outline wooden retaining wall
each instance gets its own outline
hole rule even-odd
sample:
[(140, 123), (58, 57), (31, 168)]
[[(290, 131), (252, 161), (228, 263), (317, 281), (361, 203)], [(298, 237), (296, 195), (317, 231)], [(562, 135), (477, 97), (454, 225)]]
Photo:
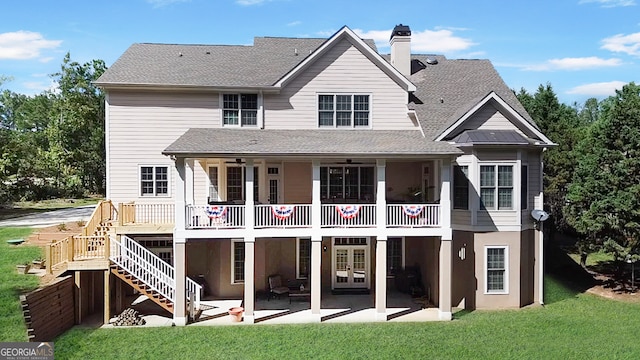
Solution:
[(27, 332), (29, 341), (38, 342), (45, 342), (52, 341), (59, 335), (73, 326), (75, 322), (74, 313), (74, 281), (73, 276), (67, 276), (61, 278), (54, 283), (38, 289), (25, 295), (20, 296), (24, 316), (27, 327)]

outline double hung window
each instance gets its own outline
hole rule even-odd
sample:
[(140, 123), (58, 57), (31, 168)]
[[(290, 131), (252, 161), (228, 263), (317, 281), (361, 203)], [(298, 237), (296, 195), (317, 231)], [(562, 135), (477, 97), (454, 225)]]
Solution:
[(370, 96), (362, 94), (321, 94), (318, 98), (318, 123), (320, 127), (368, 127), (370, 122)]
[(223, 94), (223, 125), (228, 126), (257, 126), (258, 94)]
[(480, 165), (480, 192), (481, 208), (489, 210), (509, 210), (514, 209), (513, 200), (513, 165)]
[(168, 196), (169, 192), (169, 171), (168, 166), (140, 166), (140, 192), (141, 196)]

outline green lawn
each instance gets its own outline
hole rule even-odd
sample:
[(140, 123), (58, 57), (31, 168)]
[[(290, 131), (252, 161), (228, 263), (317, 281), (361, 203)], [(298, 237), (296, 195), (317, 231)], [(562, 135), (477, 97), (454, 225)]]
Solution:
[(55, 341), (56, 356), (67, 359), (112, 358), (163, 359), (304, 359), (311, 358), (334, 359), (457, 359), (461, 358), (488, 359), (517, 358), (532, 359), (632, 359), (640, 357), (640, 342), (636, 333), (640, 327), (640, 305), (616, 302), (585, 294), (577, 294), (552, 277), (546, 277), (547, 304), (544, 308), (538, 307), (516, 310), (492, 311), (477, 311), (459, 314), (453, 322), (423, 323), (269, 325), (218, 327), (195, 327), (108, 329), (91, 330), (81, 329), (72, 330)]
[[(318, 358), (323, 359), (515, 359), (640, 359), (640, 342), (637, 333), (640, 328), (640, 304), (622, 303), (576, 292), (555, 277), (547, 276), (545, 286), (547, 306), (516, 310), (463, 312), (456, 314), (455, 321), (426, 323), (326, 324), (203, 327), (126, 328), (110, 329), (73, 329), (55, 340), (55, 356), (61, 359), (298, 359)], [(4, 271), (1, 279), (2, 295), (0, 306), (0, 341), (25, 341), (25, 330), (17, 299), (18, 292), (35, 287), (36, 279), (15, 274), (15, 264), (35, 257), (39, 250), (22, 246), (10, 247), (5, 242), (6, 238), (25, 237), (29, 230), (0, 229), (1, 251), (0, 266)]]
[(10, 245), (5, 241), (9, 239), (26, 238), (31, 233), (32, 229), (26, 228), (0, 228), (0, 342), (15, 341), (27, 341), (26, 328), (22, 314), (19, 299), (19, 295), (37, 288), (38, 284), (38, 278), (34, 275), (22, 275), (17, 273), (16, 269), (16, 265), (25, 263), (29, 263), (36, 258), (43, 256), (43, 252), (39, 247), (22, 245)]

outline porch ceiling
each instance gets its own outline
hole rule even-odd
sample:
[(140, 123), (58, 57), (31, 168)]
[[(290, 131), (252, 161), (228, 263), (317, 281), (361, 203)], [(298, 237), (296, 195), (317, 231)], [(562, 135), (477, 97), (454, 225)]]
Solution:
[(427, 139), (417, 130), (394, 131), (374, 130), (280, 130), (191, 128), (163, 151), (163, 155), (173, 155), (182, 157), (245, 156), (332, 156), (341, 155), (366, 157), (383, 156), (388, 157), (438, 155), (459, 155), (463, 152), (447, 142), (438, 142)]

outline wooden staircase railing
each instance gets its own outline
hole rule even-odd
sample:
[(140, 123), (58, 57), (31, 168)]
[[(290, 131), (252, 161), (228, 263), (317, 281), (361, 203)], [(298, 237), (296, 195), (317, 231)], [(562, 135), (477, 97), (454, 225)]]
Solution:
[[(175, 300), (175, 271), (173, 267), (145, 248), (130, 238), (123, 236), (121, 243), (114, 239), (110, 239), (111, 249), (110, 259), (114, 264), (111, 269), (114, 274), (164, 308), (173, 313), (173, 304)], [(197, 311), (200, 307), (200, 294), (203, 287), (187, 277), (186, 282), (186, 291), (191, 311)]]
[(47, 273), (51, 274), (64, 269), (66, 263), (73, 261), (104, 258), (102, 259), (109, 259), (109, 239), (103, 226), (116, 218), (117, 211), (110, 200), (102, 200), (95, 208), (90, 218), (82, 229), (80, 234), (67, 237), (61, 240), (54, 241), (45, 248), (46, 259), (45, 260)]

